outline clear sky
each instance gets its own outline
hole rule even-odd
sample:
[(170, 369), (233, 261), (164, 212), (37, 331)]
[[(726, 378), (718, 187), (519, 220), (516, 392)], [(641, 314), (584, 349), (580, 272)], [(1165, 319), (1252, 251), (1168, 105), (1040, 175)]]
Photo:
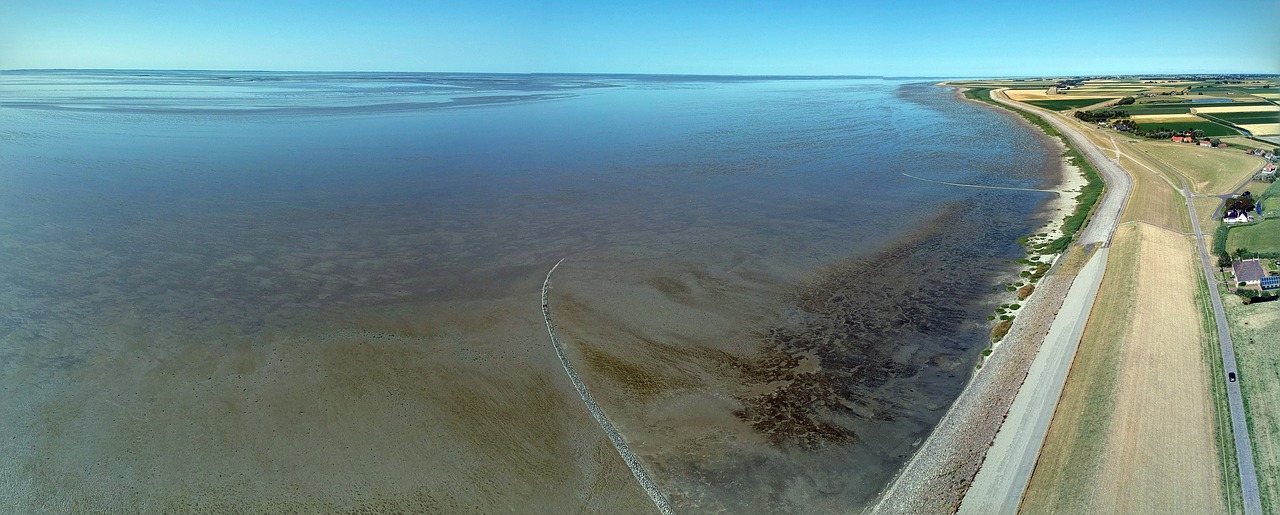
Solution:
[(941, 0), (763, 2), (637, 0), (555, 1), (274, 0), (4, 0), (0, 13), (0, 69), (39, 68), (255, 69), (264, 70), (773, 74), (837, 74), (939, 76), (1001, 76), (1151, 73), (1280, 73), (1280, 0), (1238, 0), (1230, 3), (997, 0), (958, 3)]

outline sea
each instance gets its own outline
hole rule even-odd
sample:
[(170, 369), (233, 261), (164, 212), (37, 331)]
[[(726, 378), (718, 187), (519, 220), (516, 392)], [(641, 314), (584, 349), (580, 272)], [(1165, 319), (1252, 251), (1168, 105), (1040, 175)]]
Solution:
[(1051, 189), (1060, 179), (1056, 148), (1024, 123), (927, 80), (872, 77), (797, 77), (188, 71), (0, 70), (0, 393), (0, 509), (140, 512), (392, 508), (461, 512), (644, 509), (646, 500), (559, 368), (540, 309), (540, 289), (551, 266), (564, 259), (550, 283), (553, 322), (589, 388), (680, 512), (815, 512), (856, 510), (873, 500), (958, 395), (988, 346), (992, 310), (1009, 298), (1025, 249), (1016, 241), (1063, 214), (1046, 211), (1053, 194), (940, 183)]

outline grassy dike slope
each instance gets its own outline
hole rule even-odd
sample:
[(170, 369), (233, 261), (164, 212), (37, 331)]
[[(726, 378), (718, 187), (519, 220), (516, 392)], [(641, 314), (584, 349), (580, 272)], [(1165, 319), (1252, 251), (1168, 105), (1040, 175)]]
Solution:
[[(1105, 277), (1020, 510), (1025, 513), (1150, 511), (1159, 512), (1216, 513), (1238, 510), (1237, 499), (1226, 499), (1223, 492), (1237, 492), (1226, 408), (1211, 382), (1213, 332), (1202, 323), (1202, 284), (1193, 241), (1180, 230), (1184, 228), (1185, 208), (1168, 181), (1149, 165), (1142, 166), (1128, 157), (1120, 160), (1136, 183), (1111, 246), (1111, 256)], [(1087, 137), (1106, 150), (1107, 137), (1086, 130)]]
[(1099, 512), (1224, 513), (1214, 405), (1202, 349), (1211, 342), (1201, 323), (1194, 244), (1185, 236), (1144, 223), (1121, 225), (1114, 238), (1107, 273), (1021, 509), (1025, 513), (1066, 512)]

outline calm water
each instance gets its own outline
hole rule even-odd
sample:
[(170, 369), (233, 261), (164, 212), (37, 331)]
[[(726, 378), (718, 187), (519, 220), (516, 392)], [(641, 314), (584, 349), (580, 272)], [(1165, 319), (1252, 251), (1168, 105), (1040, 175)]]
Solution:
[[(778, 471), (847, 466), (813, 497), (855, 506), (879, 489), (958, 392), (984, 343), (991, 291), (1022, 251), (1013, 241), (1038, 227), (1042, 194), (949, 187), (904, 177), (902, 173), (952, 182), (1044, 187), (1055, 161), (1038, 138), (1003, 115), (957, 100), (947, 88), (878, 79), (766, 80), (667, 77), (374, 74), (0, 72), (0, 264), (0, 406), (17, 464), (38, 460), (58, 430), (45, 407), (88, 390), (113, 389), (111, 373), (90, 373), (128, 352), (173, 356), (235, 337), (259, 347), (278, 335), (361, 329), (366, 314), (432, 312), (470, 302), (488, 302), (494, 317), (504, 317), (502, 300), (536, 299), (541, 274), (562, 256), (583, 270), (576, 281), (627, 281), (695, 270), (731, 278), (743, 313), (778, 313), (740, 319), (745, 334), (787, 333), (801, 336), (718, 345), (744, 357), (763, 349), (820, 356), (829, 396), (877, 408), (829, 415), (859, 437), (852, 443), (780, 439), (774, 443), (789, 459)], [(777, 479), (746, 472), (741, 463), (722, 466), (725, 482), (681, 476), (683, 463), (651, 457), (671, 466), (663, 483), (690, 507), (736, 506), (725, 497)], [(793, 291), (814, 281), (847, 293), (928, 307), (905, 314), (870, 301), (835, 313), (795, 312)], [(864, 328), (823, 333), (824, 347), (797, 343), (830, 316)], [(465, 340), (473, 326), (446, 315), (435, 317), (439, 332)], [(29, 488), (31, 468), (6, 469), (12, 489)], [(537, 339), (541, 320), (526, 316), (511, 332)], [(878, 373), (860, 376), (845, 372), (874, 357)], [(480, 352), (508, 353), (496, 339)], [(94, 416), (82, 415), (76, 424), (93, 426)]]

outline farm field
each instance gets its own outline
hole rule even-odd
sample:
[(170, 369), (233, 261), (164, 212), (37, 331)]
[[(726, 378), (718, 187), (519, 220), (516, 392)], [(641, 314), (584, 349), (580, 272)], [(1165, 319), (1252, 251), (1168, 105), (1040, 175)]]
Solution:
[(1254, 135), (1265, 136), (1277, 135), (1280, 134), (1280, 123), (1270, 123), (1268, 124), (1256, 124), (1240, 125), (1243, 129)]
[[(1271, 219), (1252, 225), (1234, 227), (1229, 231), (1227, 241), (1227, 249), (1232, 251), (1238, 248), (1244, 248), (1252, 252), (1280, 254), (1280, 219)], [(1276, 337), (1280, 341), (1280, 336)]]
[(1028, 100), (1026, 103), (1054, 111), (1060, 111), (1088, 106), (1107, 101), (1109, 98), (1086, 97), (1088, 98), (1075, 98), (1055, 100)]
[(1096, 103), (1104, 101), (1108, 99), (1119, 98), (1119, 95), (1101, 95), (1095, 94), (1085, 95), (1069, 96), (1061, 94), (1049, 94), (1045, 88), (1038, 89), (1016, 89), (1005, 92), (1011, 99), (1022, 102), (1037, 101), (1065, 101), (1082, 100), (1087, 98), (1096, 99)]
[(1143, 223), (1121, 225), (1113, 239), (1110, 263), (1046, 441), (1020, 510), (1025, 513), (1149, 512), (1172, 513), (1219, 513), (1225, 511), (1214, 405), (1203, 348), (1207, 341), (1196, 296), (1198, 277), (1192, 241), (1183, 235)]
[(1280, 334), (1280, 301), (1245, 305), (1233, 295), (1223, 293), (1224, 305), (1235, 345), (1240, 386), (1244, 396), (1246, 413), (1249, 423), (1264, 513), (1276, 513), (1280, 506), (1280, 339), (1275, 335)]
[(1262, 160), (1237, 150), (1206, 148), (1191, 145), (1160, 141), (1136, 142), (1136, 147), (1176, 170), (1189, 180), (1195, 193), (1224, 194), (1233, 193), (1236, 187), (1254, 174), (1262, 165)]
[(1163, 103), (1159, 104), (1136, 104), (1120, 107), (1119, 109), (1124, 111), (1131, 115), (1181, 114), (1189, 114), (1193, 105), (1182, 103)]
[(1239, 125), (1264, 124), (1271, 124), (1280, 123), (1280, 111), (1269, 111), (1267, 112), (1240, 112), (1210, 113), (1211, 116)]
[(1213, 114), (1246, 113), (1261, 113), (1266, 112), (1275, 113), (1280, 112), (1280, 106), (1270, 104), (1246, 103), (1241, 103), (1233, 105), (1217, 105), (1201, 107), (1195, 107), (1196, 113)]
[(1277, 148), (1276, 144), (1267, 144), (1241, 136), (1234, 136), (1230, 137), (1224, 137), (1220, 140), (1231, 144), (1251, 148), (1268, 150)]
[(1204, 119), (1194, 115), (1188, 114), (1140, 114), (1129, 116), (1133, 121), (1139, 124), (1154, 123), (1176, 123), (1191, 122), (1193, 123), (1205, 121)]
[(1142, 130), (1165, 130), (1172, 131), (1199, 130), (1203, 131), (1205, 136), (1210, 137), (1239, 135), (1239, 132), (1229, 127), (1206, 120), (1201, 119), (1201, 121), (1156, 122), (1145, 123), (1138, 122)]

